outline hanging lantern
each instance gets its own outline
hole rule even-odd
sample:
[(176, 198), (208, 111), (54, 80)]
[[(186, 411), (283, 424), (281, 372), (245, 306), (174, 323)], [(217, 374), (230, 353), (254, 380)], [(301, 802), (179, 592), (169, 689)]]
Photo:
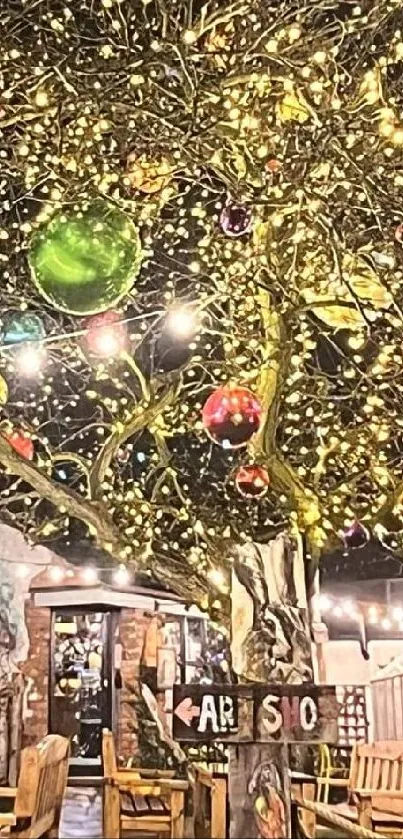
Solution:
[(14, 450), (22, 457), (28, 460), (32, 460), (34, 456), (34, 445), (32, 439), (26, 435), (21, 431), (17, 431), (17, 430), (6, 436), (6, 438)]
[(267, 470), (263, 466), (257, 465), (251, 465), (241, 466), (236, 474), (235, 483), (238, 490), (243, 497), (250, 499), (261, 499), (267, 492), (270, 481)]
[(125, 349), (127, 342), (127, 328), (125, 323), (121, 322), (121, 315), (113, 311), (109, 311), (104, 313), (90, 318), (84, 321), (83, 326), (86, 330), (86, 332), (82, 339), (83, 348), (89, 353), (102, 358), (112, 358), (117, 356)]
[(233, 203), (228, 203), (223, 209), (220, 216), (220, 225), (224, 233), (228, 236), (234, 238), (244, 235), (250, 231), (252, 224), (252, 210), (248, 207)]
[(345, 548), (349, 550), (354, 550), (362, 548), (368, 543), (370, 536), (369, 532), (365, 526), (360, 522), (357, 519), (350, 527), (343, 531), (341, 535)]
[(203, 408), (202, 417), (203, 426), (212, 440), (224, 448), (238, 448), (244, 446), (252, 436), (259, 428), (262, 410), (260, 401), (248, 388), (240, 386), (235, 387), (225, 386), (217, 389), (209, 396)]
[(99, 200), (78, 211), (64, 212), (56, 215), (34, 235), (31, 242), (29, 258), (33, 280), (39, 292), (57, 309), (74, 314), (94, 314), (109, 309), (129, 292), (140, 269), (142, 258), (141, 242), (137, 228), (131, 219), (122, 211), (106, 201)]

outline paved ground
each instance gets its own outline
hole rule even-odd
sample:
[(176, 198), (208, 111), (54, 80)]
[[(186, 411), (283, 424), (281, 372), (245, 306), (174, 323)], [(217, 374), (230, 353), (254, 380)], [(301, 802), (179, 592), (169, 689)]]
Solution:
[(101, 839), (103, 834), (102, 831), (102, 790), (90, 787), (68, 788), (66, 792), (62, 813), (60, 829), (60, 839)]

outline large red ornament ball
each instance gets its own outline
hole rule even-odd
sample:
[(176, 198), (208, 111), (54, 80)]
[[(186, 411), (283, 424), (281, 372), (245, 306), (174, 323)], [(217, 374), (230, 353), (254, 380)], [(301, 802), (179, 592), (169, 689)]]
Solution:
[(82, 339), (82, 344), (85, 350), (91, 354), (103, 358), (113, 358), (120, 354), (121, 351), (125, 349), (127, 342), (127, 331), (126, 324), (122, 322), (122, 317), (119, 313), (112, 311), (106, 312), (86, 319), (83, 324), (86, 332)]
[(34, 456), (34, 445), (32, 439), (20, 431), (14, 431), (10, 434), (6, 436), (8, 437), (6, 438), (14, 450), (22, 457), (28, 460), (32, 460)]
[(270, 480), (267, 470), (263, 466), (257, 465), (246, 465), (239, 468), (235, 478), (235, 483), (238, 490), (243, 497), (251, 499), (260, 499), (266, 494), (269, 486)]
[(232, 449), (244, 446), (252, 436), (259, 428), (262, 410), (260, 401), (248, 388), (240, 386), (236, 387), (223, 386), (219, 388), (210, 395), (204, 405), (202, 415), (203, 426), (212, 440), (224, 448)]

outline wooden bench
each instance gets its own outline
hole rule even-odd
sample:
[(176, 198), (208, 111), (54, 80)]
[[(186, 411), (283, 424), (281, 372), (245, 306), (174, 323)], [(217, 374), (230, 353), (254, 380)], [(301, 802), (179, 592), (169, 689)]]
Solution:
[(184, 839), (184, 821), (185, 793), (188, 788), (188, 782), (164, 777), (142, 777), (141, 770), (117, 768), (112, 732), (104, 730), (102, 744), (104, 775), (104, 835), (110, 839), (118, 839), (124, 831), (139, 831), (143, 833), (166, 834), (173, 839)]
[(192, 765), (193, 777), (192, 781), (193, 791), (193, 822), (195, 839), (209, 837), (209, 839), (224, 839), (227, 835), (227, 779), (223, 777), (214, 777), (214, 774), (203, 767)]
[(293, 784), (293, 794), (295, 802), (313, 814), (312, 827), (312, 836), (315, 836), (316, 818), (338, 827), (351, 836), (364, 836), (360, 829), (371, 833), (374, 828), (381, 835), (403, 836), (403, 741), (382, 741), (369, 744), (357, 744), (353, 749), (348, 779), (333, 778), (317, 779), (318, 784), (325, 782), (332, 787), (345, 788), (348, 796), (347, 801), (335, 805), (323, 804), (305, 800), (299, 785)]
[(20, 837), (26, 839), (40, 839), (40, 837), (58, 837), (59, 831), (60, 813), (68, 776), (69, 748), (69, 739), (55, 735), (49, 735), (36, 745), (24, 749), (21, 754), (21, 762), (17, 788), (0, 787), (0, 798), (14, 800), (14, 806), (11, 812), (0, 813), (0, 835), (11, 833), (13, 837)]

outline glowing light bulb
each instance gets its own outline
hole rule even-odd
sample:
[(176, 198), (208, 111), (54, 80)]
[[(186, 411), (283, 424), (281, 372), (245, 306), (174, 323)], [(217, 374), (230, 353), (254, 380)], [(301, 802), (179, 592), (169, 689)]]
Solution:
[(29, 344), (17, 351), (15, 355), (15, 364), (18, 372), (25, 377), (32, 377), (38, 374), (44, 365), (46, 356), (43, 349)]
[(224, 585), (225, 579), (223, 572), (219, 569), (211, 569), (208, 573), (208, 577), (211, 583), (218, 588)]
[(115, 584), (125, 586), (129, 584), (130, 580), (130, 575), (128, 569), (124, 565), (120, 565), (119, 568), (114, 571), (113, 578)]
[(82, 576), (85, 582), (88, 583), (93, 583), (97, 581), (98, 579), (98, 574), (96, 568), (95, 568), (91, 566), (87, 566), (87, 567), (82, 569)]
[(340, 606), (336, 606), (334, 609), (333, 613), (336, 618), (341, 618), (343, 615), (343, 608)]
[(385, 617), (382, 621), (381, 625), (384, 630), (386, 630), (386, 631), (391, 629), (392, 624), (391, 620), (387, 617)]
[(400, 622), (403, 621), (403, 608), (401, 607), (395, 607), (393, 610), (393, 619)]
[(184, 339), (192, 337), (197, 330), (198, 324), (195, 312), (189, 308), (184, 307), (180, 308), (172, 309), (168, 314), (166, 321), (166, 326), (170, 333), (176, 337)]
[(368, 617), (369, 623), (374, 624), (378, 623), (378, 611), (377, 607), (373, 606), (370, 606), (368, 610)]
[(54, 565), (53, 565), (48, 569), (48, 573), (51, 579), (55, 582), (59, 582), (64, 578), (65, 574), (64, 569), (63, 570), (60, 566)]
[(321, 612), (325, 612), (329, 610), (331, 606), (331, 602), (330, 598), (326, 595), (322, 594), (319, 599), (319, 604)]

